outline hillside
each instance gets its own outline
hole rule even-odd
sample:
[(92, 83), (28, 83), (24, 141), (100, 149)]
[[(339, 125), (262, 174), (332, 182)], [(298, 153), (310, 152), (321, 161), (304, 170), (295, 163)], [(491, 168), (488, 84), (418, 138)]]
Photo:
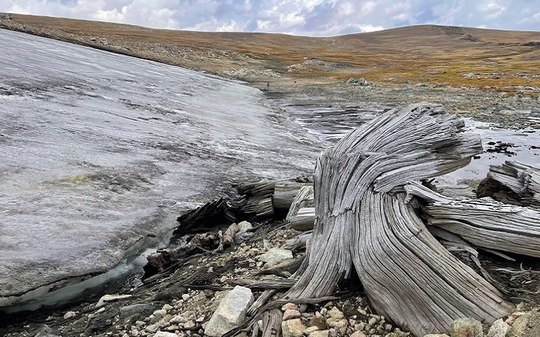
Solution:
[[(306, 37), (277, 34), (249, 33), (214, 33), (152, 29), (129, 25), (26, 15), (13, 15), (11, 21), (3, 21), (0, 27), (27, 32), (114, 51), (253, 82), (279, 81), (304, 83), (345, 81), (350, 78), (364, 78), (375, 83), (427, 83), (456, 86), (465, 86), (482, 88), (488, 86), (501, 91), (515, 91), (516, 86), (527, 86), (540, 87), (540, 32), (520, 32), (426, 25), (399, 28), (376, 32), (333, 37)], [(529, 95), (538, 96), (538, 91), (531, 91)]]

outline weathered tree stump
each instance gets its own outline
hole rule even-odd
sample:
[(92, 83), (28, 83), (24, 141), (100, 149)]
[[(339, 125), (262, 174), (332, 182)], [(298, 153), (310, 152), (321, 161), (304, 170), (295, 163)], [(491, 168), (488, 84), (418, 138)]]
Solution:
[(496, 288), (446, 250), (430, 233), (411, 205), (407, 204), (403, 186), (409, 181), (422, 180), (450, 172), (469, 163), (471, 157), (482, 150), (479, 139), (463, 133), (464, 122), (448, 114), (439, 106), (421, 104), (390, 111), (358, 128), (320, 156), (317, 162), (314, 178), (316, 218), (312, 241), (305, 264), (297, 273), (298, 281), (287, 294), (289, 299), (313, 298), (332, 294), (340, 280), (356, 272), (373, 306), (377, 311), (417, 336), (433, 333), (448, 331), (452, 321), (461, 317), (471, 317), (488, 323), (507, 314), (510, 306)]

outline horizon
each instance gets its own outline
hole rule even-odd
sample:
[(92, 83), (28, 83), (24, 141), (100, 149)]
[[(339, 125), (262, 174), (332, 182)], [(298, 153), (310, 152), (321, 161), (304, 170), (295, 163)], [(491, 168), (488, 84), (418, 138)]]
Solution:
[(481, 0), (473, 4), (458, 0), (451, 1), (415, 0), (396, 2), (385, 0), (374, 1), (314, 0), (295, 1), (288, 3), (272, 0), (254, 2), (249, 0), (157, 0), (150, 3), (140, 0), (7, 0), (0, 4), (0, 12), (127, 24), (158, 29), (210, 32), (268, 33), (318, 37), (326, 37), (378, 31), (413, 26), (432, 25), (517, 31), (529, 31), (536, 32), (540, 30), (540, 2), (534, 3), (524, 0), (513, 1), (501, 0)]

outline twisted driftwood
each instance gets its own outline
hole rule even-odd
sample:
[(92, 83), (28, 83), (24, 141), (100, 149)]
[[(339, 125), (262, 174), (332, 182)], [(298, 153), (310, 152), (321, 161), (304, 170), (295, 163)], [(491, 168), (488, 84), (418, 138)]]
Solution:
[(540, 208), (540, 168), (516, 162), (508, 161), (500, 166), (491, 166), (487, 178), (483, 183), (480, 190), (479, 196), (490, 196), (499, 199), (497, 194), (503, 192), (505, 198), (520, 204)]
[(429, 202), (429, 206), (425, 207), (428, 223), (458, 235), (475, 246), (499, 251), (508, 252), (539, 258), (540, 254), (540, 211), (530, 208), (504, 204), (487, 198), (479, 199), (464, 198), (460, 200), (453, 199), (439, 194), (417, 183), (412, 183), (404, 187), (408, 193)]
[(510, 306), (503, 298), (501, 293), (474, 271), (449, 253), (429, 232), (411, 205), (407, 204), (403, 187), (407, 181), (422, 180), (450, 172), (469, 163), (470, 157), (482, 151), (480, 140), (463, 133), (464, 122), (446, 113), (440, 106), (421, 104), (398, 110), (392, 110), (358, 128), (320, 156), (315, 169), (315, 200), (316, 216), (312, 242), (304, 264), (297, 273), (298, 281), (287, 294), (289, 299), (312, 298), (332, 294), (341, 278), (350, 276), (355, 271), (362, 283), (366, 293), (375, 309), (417, 336), (449, 330), (452, 321), (461, 317), (472, 317), (485, 322), (491, 322), (508, 313)]

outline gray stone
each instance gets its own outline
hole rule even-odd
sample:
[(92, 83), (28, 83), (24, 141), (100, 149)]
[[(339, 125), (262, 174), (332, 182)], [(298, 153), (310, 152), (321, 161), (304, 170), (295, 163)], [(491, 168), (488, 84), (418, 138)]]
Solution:
[(510, 337), (536, 337), (540, 336), (540, 312), (537, 310), (533, 310), (517, 318), (513, 323), (508, 335)]
[(480, 322), (474, 319), (470, 318), (461, 318), (452, 322), (451, 326), (450, 337), (483, 337), (483, 330), (482, 326)]
[(304, 332), (306, 328), (300, 319), (291, 319), (293, 320), (283, 321), (282, 324), (282, 331), (283, 337), (303, 337), (303, 332)]
[(505, 322), (501, 319), (497, 319), (492, 325), (488, 331), (486, 337), (505, 337), (510, 328), (510, 326)]
[(214, 337), (219, 337), (239, 325), (244, 320), (246, 312), (249, 307), (254, 300), (253, 295), (250, 289), (242, 286), (237, 286), (227, 294), (221, 301), (218, 307), (209, 321), (204, 331), (206, 335)]
[(132, 305), (128, 305), (120, 308), (120, 318), (124, 318), (131, 317), (136, 315), (141, 316), (148, 316), (151, 314), (157, 309), (157, 305), (153, 304), (134, 304)]
[(177, 337), (179, 336), (175, 333), (159, 331), (155, 333), (153, 337)]
[(145, 329), (147, 332), (154, 333), (158, 331), (160, 327), (159, 323), (153, 323), (155, 324), (148, 325)]
[(253, 227), (251, 223), (247, 221), (243, 221), (239, 223), (238, 224), (239, 231), (238, 234), (244, 233), (248, 231), (253, 229)]
[(446, 334), (427, 334), (429, 335), (425, 335), (424, 337), (450, 337)]
[(329, 337), (329, 331), (327, 330), (317, 330), (317, 331), (310, 332), (308, 336), (311, 337)]
[(286, 260), (293, 259), (293, 255), (291, 250), (284, 249), (280, 248), (271, 248), (265, 253), (259, 256), (260, 260), (266, 263), (270, 266), (276, 265)]
[(70, 319), (76, 317), (76, 313), (72, 311), (68, 311), (68, 313), (67, 311), (63, 317), (65, 319)]
[(45, 325), (41, 327), (36, 334), (35, 337), (60, 337), (53, 329), (46, 325)]

